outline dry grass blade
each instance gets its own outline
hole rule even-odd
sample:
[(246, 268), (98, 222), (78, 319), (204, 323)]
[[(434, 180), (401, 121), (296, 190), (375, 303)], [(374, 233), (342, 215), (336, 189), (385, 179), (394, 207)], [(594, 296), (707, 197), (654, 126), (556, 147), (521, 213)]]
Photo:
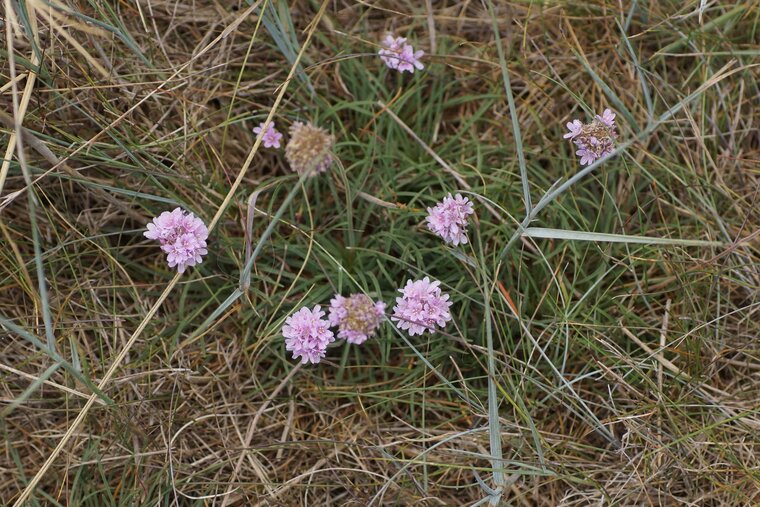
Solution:
[[(16, 114), (16, 119), (21, 126), (31, 99), (37, 77), (36, 73), (30, 71), (26, 75), (26, 82)], [(16, 130), (10, 134), (0, 169), (0, 195), (2, 195), (11, 161), (13, 153), (16, 148)], [(18, 82), (22, 75), (15, 76), (4, 86), (13, 87), (17, 86)], [(30, 5), (29, 9), (32, 26), (36, 27), (36, 21), (34, 7)], [(38, 66), (40, 63), (37, 53), (33, 52), (31, 59), (32, 65)], [(12, 12), (10, 5), (6, 2), (6, 12)], [(10, 24), (7, 31), (10, 35)]]

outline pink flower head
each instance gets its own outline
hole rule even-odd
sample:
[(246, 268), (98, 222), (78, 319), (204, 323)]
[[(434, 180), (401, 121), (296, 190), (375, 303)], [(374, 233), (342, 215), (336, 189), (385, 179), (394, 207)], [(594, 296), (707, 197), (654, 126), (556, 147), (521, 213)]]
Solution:
[(428, 214), (426, 220), (428, 228), (433, 232), (442, 238), (445, 242), (456, 246), (460, 244), (466, 244), (468, 240), (466, 233), (468, 222), (468, 217), (474, 213), (473, 204), (469, 199), (458, 194), (454, 198), (450, 193), (442, 201), (432, 208), (427, 208)]
[(380, 301), (374, 302), (366, 295), (358, 293), (346, 298), (338, 294), (330, 301), (329, 321), (331, 326), (339, 326), (338, 337), (352, 344), (361, 344), (373, 336), (381, 324), (385, 312), (386, 304)]
[(329, 328), (329, 322), (323, 318), (325, 313), (318, 304), (311, 311), (305, 306), (287, 318), (281, 332), (285, 339), (286, 350), (293, 352), (293, 359), (301, 358), (301, 364), (311, 363), (315, 364), (319, 363), (326, 353), (327, 345), (335, 340), (333, 333)]
[(396, 69), (398, 66), (399, 60), (397, 55), (401, 52), (403, 46), (407, 39), (403, 37), (394, 37), (388, 33), (382, 42), (383, 48), (378, 51), (381, 59), (389, 68)]
[[(273, 147), (277, 149), (280, 148), (280, 142), (283, 137), (283, 135), (275, 129), (275, 123), (271, 122), (268, 128), (262, 137), (262, 140), (265, 148), (271, 148)], [(253, 129), (254, 134), (258, 135), (264, 130), (265, 123), (260, 123), (259, 126)]]
[(616, 114), (609, 109), (605, 109), (601, 115), (596, 115), (590, 123), (584, 124), (579, 120), (576, 119), (566, 124), (569, 131), (563, 137), (567, 139), (572, 139), (573, 143), (578, 147), (576, 153), (580, 158), (581, 165), (589, 165), (614, 151), (614, 143), (617, 137), (615, 120)]
[(396, 305), (393, 309), (392, 320), (398, 322), (398, 327), (408, 331), (410, 336), (421, 335), (427, 331), (432, 333), (438, 328), (443, 328), (451, 320), (449, 295), (441, 293), (440, 281), (431, 281), (427, 276), (423, 279), (415, 281), (408, 280), (405, 287), (399, 290), (403, 295), (396, 298)]
[(383, 41), (383, 48), (378, 51), (381, 59), (389, 68), (397, 70), (402, 73), (406, 71), (413, 73), (415, 69), (421, 70), (425, 67), (419, 60), (425, 55), (424, 51), (420, 50), (415, 51), (412, 45), (406, 43), (407, 38), (401, 37), (394, 37), (391, 35), (387, 35)]
[(163, 212), (146, 226), (148, 230), (144, 233), (145, 237), (159, 241), (161, 248), (167, 255), (167, 260), (169, 267), (177, 267), (178, 272), (183, 273), (188, 266), (193, 266), (202, 262), (202, 256), (208, 254), (206, 240), (208, 236), (208, 230), (205, 224), (192, 213), (186, 212), (179, 207), (170, 212)]

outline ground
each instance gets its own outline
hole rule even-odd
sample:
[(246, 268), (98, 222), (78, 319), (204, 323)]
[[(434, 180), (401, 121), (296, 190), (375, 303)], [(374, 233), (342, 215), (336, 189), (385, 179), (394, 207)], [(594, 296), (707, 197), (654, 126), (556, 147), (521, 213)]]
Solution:
[[(0, 233), (0, 379), (1, 399), (0, 504), (11, 505), (122, 506), (144, 505), (563, 505), (757, 505), (760, 501), (760, 267), (760, 119), (760, 3), (756, 1), (343, 1), (229, 1), (3, 0), (0, 84)], [(333, 295), (364, 292), (392, 308), (406, 280), (437, 279), (452, 303), (450, 323), (435, 333), (410, 336), (388, 320), (361, 346), (335, 340), (319, 364), (301, 364), (284, 348), (284, 320), (301, 307), (328, 306)], [(180, 206), (209, 226), (208, 255), (181, 274), (168, 265), (158, 243), (142, 235), (151, 219)], [(313, 122), (334, 136), (331, 167), (313, 178), (292, 172), (283, 147), (295, 122)], [(616, 153), (592, 166), (581, 166), (565, 125), (575, 119), (586, 123), (608, 108), (617, 115)], [(464, 245), (447, 245), (424, 225), (427, 210), (450, 193), (461, 193), (475, 204)], [(400, 73), (377, 56), (389, 32), (422, 50), (423, 69)], [(280, 149), (258, 143), (253, 128), (270, 118), (285, 136)]]

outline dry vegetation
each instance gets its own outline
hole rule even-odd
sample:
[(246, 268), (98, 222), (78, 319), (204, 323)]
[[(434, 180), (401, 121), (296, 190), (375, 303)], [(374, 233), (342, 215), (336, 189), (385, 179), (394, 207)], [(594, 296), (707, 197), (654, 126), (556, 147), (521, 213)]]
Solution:
[[(10, 146), (0, 174), (0, 369), (1, 408), (0, 503), (11, 506), (43, 470), (27, 505), (468, 505), (489, 498), (486, 487), (495, 488), (489, 442), (486, 307), (491, 312), (504, 475), (503, 505), (757, 505), (760, 501), (760, 255), (758, 199), (760, 167), (760, 3), (756, 1), (495, 1), (493, 14), (479, 1), (330, 0), (321, 16), (319, 1), (275, 1), (263, 20), (243, 2), (139, 0), (5, 0), (2, 9), (0, 150)], [(445, 333), (406, 341), (387, 323), (378, 338), (360, 347), (335, 346), (321, 365), (296, 367), (284, 348), (280, 331), (285, 316), (302, 305), (326, 304), (333, 293), (366, 290), (391, 301), (403, 280), (427, 274), (441, 280), (454, 300), (454, 322)], [(525, 214), (517, 151), (523, 149), (534, 204), (556, 181), (580, 170), (570, 143), (562, 139), (565, 122), (608, 107), (617, 110), (622, 140), (634, 143), (546, 206), (533, 225), (554, 229), (721, 242), (717, 247), (524, 238), (499, 256)], [(295, 181), (281, 152), (254, 147), (252, 128), (267, 117), (306, 39), (303, 58), (273, 115), (283, 132), (294, 121), (310, 119), (334, 132), (338, 163), (329, 174), (307, 181), (263, 245), (248, 289), (235, 299), (247, 244), (256, 245)], [(176, 279), (142, 229), (152, 217), (180, 204), (214, 225), (206, 262)], [(425, 208), (450, 191), (465, 190), (458, 178), (492, 202), (495, 214), (479, 204), (476, 240), (458, 255), (420, 227)], [(376, 56), (377, 43), (388, 30), (406, 36), (426, 52), (424, 72), (391, 75)], [(512, 85), (505, 87), (493, 26), (495, 17)], [(516, 143), (506, 96), (513, 92), (522, 144)], [(96, 383), (109, 400), (85, 407)], [(42, 466), (71, 427), (61, 453)]]

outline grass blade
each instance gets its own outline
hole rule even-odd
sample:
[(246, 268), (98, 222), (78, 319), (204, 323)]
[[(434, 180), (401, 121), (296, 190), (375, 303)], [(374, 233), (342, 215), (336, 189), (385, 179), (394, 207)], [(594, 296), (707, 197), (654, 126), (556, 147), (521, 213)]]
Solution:
[(526, 209), (526, 215), (530, 215), (532, 211), (532, 204), (530, 194), (530, 187), (527, 172), (527, 167), (525, 158), (521, 132), (517, 115), (507, 64), (501, 39), (496, 16), (494, 10), (492, 0), (487, 0), (489, 13), (491, 18), (493, 31), (500, 64), (501, 72), (509, 108), (511, 121), (521, 178), (524, 204)]
[[(272, 1), (268, 1), (262, 9), (255, 9), (260, 16), (265, 27), (274, 41), (276, 46), (291, 65), (296, 65), (296, 74), (300, 80), (302, 80), (312, 94), (314, 89), (300, 62), (296, 62), (296, 57), (299, 52), (299, 45), (290, 15), (285, 2), (279, 2), (278, 5), (284, 5), (286, 9), (280, 9), (280, 14)], [(248, 0), (249, 5), (253, 0)]]
[(581, 241), (612, 243), (644, 244), (653, 245), (665, 245), (715, 247), (724, 246), (724, 243), (717, 241), (694, 240), (673, 238), (638, 236), (619, 234), (588, 232), (535, 227), (527, 227), (523, 233), (525, 237), (536, 238)]

